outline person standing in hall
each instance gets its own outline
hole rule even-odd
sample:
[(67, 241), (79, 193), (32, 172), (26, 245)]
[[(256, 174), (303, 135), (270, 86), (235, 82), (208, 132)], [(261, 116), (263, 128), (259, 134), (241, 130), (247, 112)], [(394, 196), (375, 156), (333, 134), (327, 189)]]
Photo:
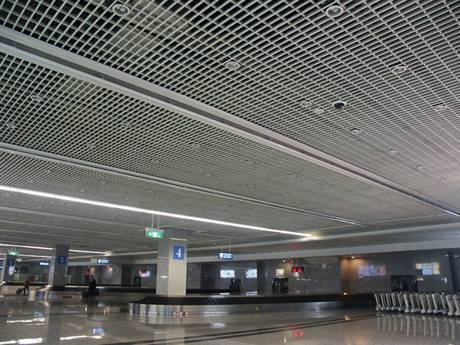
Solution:
[(97, 283), (94, 277), (92, 276), (91, 275), (89, 282), (88, 290), (89, 296), (92, 300), (97, 294)]
[(27, 277), (24, 282), (23, 295), (29, 294), (30, 281), (31, 280)]

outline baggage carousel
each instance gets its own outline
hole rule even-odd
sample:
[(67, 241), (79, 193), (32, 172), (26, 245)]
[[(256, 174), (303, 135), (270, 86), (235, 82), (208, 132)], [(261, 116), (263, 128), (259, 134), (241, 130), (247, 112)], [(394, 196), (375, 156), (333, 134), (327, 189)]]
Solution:
[(322, 295), (191, 295), (180, 297), (154, 296), (149, 296), (130, 303), (130, 312), (134, 314), (149, 315), (170, 315), (177, 316), (210, 315), (256, 312), (277, 312), (286, 311), (317, 310), (361, 308), (368, 308), (374, 306), (374, 300), (372, 294), (353, 294), (349, 295), (339, 294), (326, 294)]

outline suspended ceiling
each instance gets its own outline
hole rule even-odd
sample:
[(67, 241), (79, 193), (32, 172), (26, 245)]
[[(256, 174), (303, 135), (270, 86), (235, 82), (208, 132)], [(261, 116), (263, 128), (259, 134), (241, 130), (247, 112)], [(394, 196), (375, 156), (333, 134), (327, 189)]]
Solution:
[[(239, 1), (126, 1), (131, 13), (122, 18), (113, 13), (110, 1), (1, 1), (0, 92), (0, 184), (14, 187), (259, 226), (322, 235), (334, 229), (351, 235), (388, 226), (453, 222), (460, 207), (458, 166), (460, 161), (459, 120), (459, 3), (438, 1), (370, 2), (341, 1), (344, 13), (335, 19), (324, 15), (331, 1)], [(139, 251), (155, 247), (155, 243), (144, 238), (143, 229), (152, 222), (150, 216), (2, 192), (0, 196), (0, 243), (53, 245), (62, 241), (75, 247), (96, 250)], [(213, 123), (133, 95), (135, 90), (120, 84), (116, 90), (89, 76), (83, 67), (101, 63), (100, 70), (122, 79), (172, 92), (171, 105), (186, 99), (237, 123), (244, 128)], [(181, 231), (193, 245), (278, 241), (293, 237), (166, 218), (160, 220), (160, 226)], [(23, 43), (26, 38), (52, 55), (48, 60), (10, 45), (12, 37)], [(57, 59), (69, 55), (79, 74)], [(339, 99), (348, 103), (343, 110), (336, 110), (331, 104)], [(408, 69), (400, 75), (391, 71), (398, 64)], [(230, 60), (241, 65), (236, 71), (225, 66)], [(254, 140), (253, 132), (268, 133), (262, 140)], [(311, 157), (319, 152), (320, 160)], [(331, 158), (340, 163), (329, 164)]]

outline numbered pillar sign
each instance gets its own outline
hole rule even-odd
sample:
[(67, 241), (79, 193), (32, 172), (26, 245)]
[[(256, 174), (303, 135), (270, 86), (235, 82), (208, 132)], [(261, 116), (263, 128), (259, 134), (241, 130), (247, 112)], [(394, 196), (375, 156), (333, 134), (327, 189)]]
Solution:
[(67, 262), (67, 257), (65, 256), (58, 256), (57, 259), (57, 263), (60, 264), (66, 264)]
[(172, 254), (173, 261), (174, 260), (185, 260), (186, 255), (186, 251), (185, 246), (177, 245), (173, 245)]

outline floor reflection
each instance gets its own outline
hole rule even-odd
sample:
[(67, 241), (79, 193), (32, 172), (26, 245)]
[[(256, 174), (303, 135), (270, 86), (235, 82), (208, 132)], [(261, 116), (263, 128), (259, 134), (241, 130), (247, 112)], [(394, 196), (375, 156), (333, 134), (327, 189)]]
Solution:
[(460, 338), (460, 320), (450, 317), (443, 316), (425, 315), (399, 314), (390, 314), (380, 313), (377, 318), (377, 332), (388, 332), (395, 333), (409, 337), (427, 337), (439, 339), (456, 340)]

